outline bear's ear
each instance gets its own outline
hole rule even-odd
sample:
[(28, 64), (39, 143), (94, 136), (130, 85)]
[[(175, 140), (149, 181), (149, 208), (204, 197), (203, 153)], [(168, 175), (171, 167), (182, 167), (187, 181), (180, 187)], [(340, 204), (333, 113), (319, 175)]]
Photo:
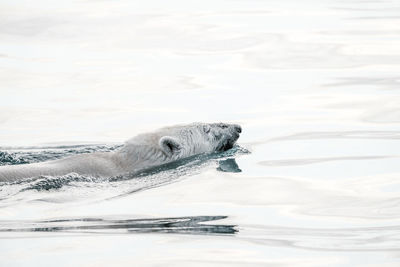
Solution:
[(159, 143), (161, 149), (169, 155), (171, 155), (180, 150), (180, 146), (178, 142), (175, 138), (168, 136), (164, 136), (160, 138)]

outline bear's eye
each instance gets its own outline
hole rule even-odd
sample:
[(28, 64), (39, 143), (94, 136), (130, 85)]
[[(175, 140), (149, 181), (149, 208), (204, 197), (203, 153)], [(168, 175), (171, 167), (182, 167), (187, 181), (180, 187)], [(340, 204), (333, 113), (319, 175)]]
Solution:
[(204, 128), (203, 129), (205, 133), (209, 133), (211, 129), (210, 126), (206, 125), (202, 127)]
[(227, 128), (228, 126), (224, 124), (220, 124), (219, 126), (223, 129)]

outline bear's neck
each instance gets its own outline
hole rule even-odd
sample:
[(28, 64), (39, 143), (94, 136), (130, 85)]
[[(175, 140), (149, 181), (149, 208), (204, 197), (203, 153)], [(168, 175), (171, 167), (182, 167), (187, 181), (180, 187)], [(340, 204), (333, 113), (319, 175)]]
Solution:
[(114, 158), (115, 163), (123, 169), (129, 172), (136, 172), (144, 169), (163, 164), (173, 161), (173, 159), (169, 157), (162, 151), (154, 147), (137, 145), (130, 145), (122, 148), (119, 152), (115, 153)]

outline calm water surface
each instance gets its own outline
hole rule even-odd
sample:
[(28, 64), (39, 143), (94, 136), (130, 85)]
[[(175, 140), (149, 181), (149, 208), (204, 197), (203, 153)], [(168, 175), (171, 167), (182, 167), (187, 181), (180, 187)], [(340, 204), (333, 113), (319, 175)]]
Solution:
[(79, 153), (116, 150), (127, 138), (160, 126), (197, 121), (219, 121), (240, 123), (244, 129), (237, 147), (223, 154), (198, 157), (134, 177), (100, 180), (72, 174), (60, 177), (43, 177), (39, 180), (0, 185), (0, 265), (5, 266), (146, 266), (400, 266), (400, 1), (287, 0), (283, 1), (182, 1), (76, 1), (69, 3), (46, 1), (17, 1), (5, 0), (0, 5), (0, 164), (23, 164), (60, 158)]

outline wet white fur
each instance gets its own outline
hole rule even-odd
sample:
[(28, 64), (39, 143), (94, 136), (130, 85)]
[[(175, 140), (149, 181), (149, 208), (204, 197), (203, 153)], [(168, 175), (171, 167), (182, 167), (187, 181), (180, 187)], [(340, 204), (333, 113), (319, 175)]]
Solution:
[(159, 165), (175, 161), (180, 159), (199, 154), (225, 150), (231, 147), (235, 143), (239, 136), (240, 131), (240, 126), (231, 124), (217, 123), (212, 124), (202, 123), (194, 123), (194, 124), (166, 127), (153, 132), (139, 135), (127, 141), (123, 147), (117, 151), (113, 152), (99, 152), (72, 156), (64, 159), (57, 160), (39, 163), (5, 166), (0, 166), (0, 181), (5, 181), (9, 182), (27, 178), (38, 177), (44, 175), (57, 176), (72, 173), (97, 177), (110, 177), (130, 172), (134, 172)]

